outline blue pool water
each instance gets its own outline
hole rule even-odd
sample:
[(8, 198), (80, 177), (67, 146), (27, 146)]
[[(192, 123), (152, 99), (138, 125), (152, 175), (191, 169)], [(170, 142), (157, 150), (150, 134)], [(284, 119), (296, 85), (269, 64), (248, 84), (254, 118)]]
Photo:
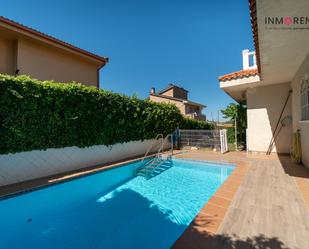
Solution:
[(157, 249), (170, 248), (199, 211), (233, 170), (234, 166), (214, 164), (196, 161), (174, 159), (166, 162), (168, 169), (148, 180), (140, 176), (134, 177), (135, 170), (140, 166), (141, 162), (130, 163), (125, 166), (106, 171), (13, 197), (0, 201), (0, 248), (15, 249), (19, 248), (48, 249), (111, 249), (125, 248), (144, 249)]

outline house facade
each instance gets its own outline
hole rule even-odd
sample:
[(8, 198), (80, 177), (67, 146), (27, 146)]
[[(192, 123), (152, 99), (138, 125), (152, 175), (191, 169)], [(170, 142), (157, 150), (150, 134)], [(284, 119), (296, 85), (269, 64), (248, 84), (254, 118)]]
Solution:
[(182, 114), (187, 117), (190, 118), (198, 120), (205, 121), (206, 120), (206, 116), (202, 113), (203, 108), (207, 107), (205, 105), (188, 100), (188, 92), (187, 90), (183, 88), (173, 84), (169, 84), (166, 88), (162, 90), (157, 93), (155, 92), (155, 88), (152, 88), (150, 92), (149, 98), (151, 101), (165, 103), (170, 103), (175, 104)]
[(0, 73), (15, 75), (25, 74), (41, 80), (53, 80), (59, 82), (67, 82), (74, 81), (93, 86), (99, 87), (99, 71), (108, 61), (108, 59), (91, 53), (50, 36), (25, 26), (3, 17), (0, 17)]
[[(247, 150), (254, 152), (272, 152), (288, 154), (295, 149), (293, 138), (300, 134), (302, 161), (305, 165), (309, 166), (309, 56), (309, 1), (305, 0), (293, 1), (280, 1), (258, 0), (250, 0), (250, 7), (251, 20), (255, 47), (255, 52), (243, 51), (243, 70), (224, 75), (219, 77), (220, 87), (235, 100), (239, 102), (246, 101), (247, 105)], [(274, 144), (270, 146), (272, 139)]]

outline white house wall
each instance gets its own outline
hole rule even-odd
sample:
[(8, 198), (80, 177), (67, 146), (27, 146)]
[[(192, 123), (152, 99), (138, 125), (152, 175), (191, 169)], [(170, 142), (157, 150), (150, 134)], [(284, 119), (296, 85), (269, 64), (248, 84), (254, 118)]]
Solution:
[(309, 166), (309, 121), (301, 121), (300, 102), (300, 87), (302, 78), (306, 75), (309, 75), (309, 54), (307, 54), (307, 55), (301, 66), (299, 68), (297, 72), (292, 81), (291, 86), (293, 91), (292, 98), (292, 102), (293, 124), (293, 132), (294, 132), (299, 129), (300, 129), (301, 134), (301, 138), (302, 154), (303, 162), (308, 168)]
[[(6, 185), (51, 175), (53, 175), (70, 171), (103, 164), (109, 162), (113, 162), (137, 156), (143, 155), (154, 140), (145, 140), (143, 141), (134, 141), (121, 144), (119, 143), (109, 147), (103, 145), (87, 147), (88, 148), (69, 147), (57, 149), (48, 149), (45, 151), (36, 150), (34, 151), (3, 155), (0, 155), (0, 186)], [(153, 148), (157, 150), (162, 140), (158, 140), (157, 145)], [(170, 144), (166, 142), (166, 148), (170, 146)]]
[[(247, 90), (247, 104), (248, 138), (248, 147), (249, 151), (258, 152), (266, 152), (273, 135), (274, 130), (290, 88), (290, 83), (285, 83), (283, 84), (278, 84), (269, 86), (259, 87)], [(285, 153), (290, 153), (291, 137), (291, 126), (282, 129), (275, 143), (275, 146), (272, 152)], [(291, 98), (284, 113), (283, 117), (291, 114)]]

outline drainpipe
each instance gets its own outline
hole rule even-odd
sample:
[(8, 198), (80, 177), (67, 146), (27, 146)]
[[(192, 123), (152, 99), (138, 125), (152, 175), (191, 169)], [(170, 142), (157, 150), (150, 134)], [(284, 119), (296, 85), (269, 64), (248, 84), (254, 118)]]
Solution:
[(237, 115), (236, 113), (235, 120), (235, 151), (239, 150), (238, 149), (237, 140)]
[(109, 58), (107, 57), (105, 57), (105, 63), (98, 68), (97, 69), (97, 88), (100, 89), (100, 69), (101, 69), (109, 62)]

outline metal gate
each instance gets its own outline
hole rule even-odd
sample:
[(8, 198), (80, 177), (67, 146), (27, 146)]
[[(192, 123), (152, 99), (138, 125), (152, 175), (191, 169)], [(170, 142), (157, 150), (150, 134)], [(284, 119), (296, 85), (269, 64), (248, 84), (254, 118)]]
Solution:
[(185, 130), (181, 129), (180, 131), (179, 129), (179, 147), (182, 148), (186, 148), (191, 147), (189, 148), (204, 149), (209, 150), (220, 151), (223, 153), (227, 151), (227, 147), (226, 130)]

